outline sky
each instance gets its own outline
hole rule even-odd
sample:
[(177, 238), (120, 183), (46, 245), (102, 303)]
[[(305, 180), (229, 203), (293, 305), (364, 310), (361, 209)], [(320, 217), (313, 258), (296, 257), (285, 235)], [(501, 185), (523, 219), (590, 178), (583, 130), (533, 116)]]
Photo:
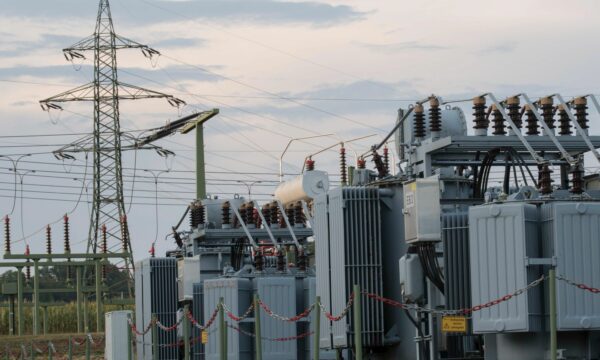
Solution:
[[(254, 199), (267, 200), (276, 188), (279, 156), (290, 139), (331, 134), (304, 141), (294, 141), (284, 159), (285, 179), (300, 171), (304, 157), (340, 141), (370, 135), (367, 139), (349, 143), (350, 162), (389, 132), (396, 119), (396, 110), (433, 93), (448, 99), (468, 99), (485, 92), (494, 92), (499, 98), (524, 91), (533, 98), (557, 92), (570, 96), (595, 92), (600, 77), (596, 35), (600, 35), (600, 3), (593, 0), (472, 1), (300, 0), (110, 0), (116, 33), (159, 50), (163, 54), (153, 64), (137, 50), (122, 50), (118, 55), (120, 81), (171, 94), (188, 102), (186, 107), (176, 110), (160, 99), (121, 103), (121, 127), (135, 135), (140, 130), (160, 126), (194, 111), (219, 108), (221, 114), (206, 125), (205, 142), (209, 194), (224, 197), (247, 193), (247, 184), (261, 180), (250, 188)], [(67, 63), (60, 50), (93, 33), (98, 0), (5, 1), (0, 12), (0, 118), (2, 122), (0, 156), (0, 214), (10, 214), (12, 222), (13, 252), (22, 252), (27, 242), (35, 253), (44, 251), (44, 233), (39, 230), (69, 213), (72, 220), (73, 251), (84, 251), (89, 221), (91, 178), (83, 153), (70, 161), (57, 160), (50, 152), (93, 131), (91, 104), (66, 104), (63, 111), (42, 112), (38, 101), (91, 81), (93, 74), (90, 59)], [(174, 246), (165, 236), (185, 211), (186, 204), (194, 197), (194, 136), (177, 134), (157, 144), (177, 154), (166, 159), (151, 151), (123, 154), (125, 194), (135, 258), (146, 258), (151, 243), (156, 240), (158, 255)], [(340, 177), (336, 150), (315, 156), (317, 169), (329, 171), (333, 184)], [(59, 223), (53, 225), (54, 251), (62, 250), (62, 231)], [(16, 196), (12, 161), (30, 152), (18, 164)], [(467, 114), (471, 113), (469, 102), (460, 104)]]

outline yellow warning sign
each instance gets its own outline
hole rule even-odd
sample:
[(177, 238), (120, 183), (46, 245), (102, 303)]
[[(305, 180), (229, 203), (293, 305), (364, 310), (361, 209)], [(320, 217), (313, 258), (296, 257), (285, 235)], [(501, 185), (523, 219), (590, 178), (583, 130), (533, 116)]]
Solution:
[(456, 316), (443, 316), (442, 319), (442, 332), (463, 333), (467, 333), (467, 321), (466, 317)]
[(201, 334), (201, 340), (202, 344), (207, 344), (208, 342), (208, 332), (206, 331), (202, 331)]

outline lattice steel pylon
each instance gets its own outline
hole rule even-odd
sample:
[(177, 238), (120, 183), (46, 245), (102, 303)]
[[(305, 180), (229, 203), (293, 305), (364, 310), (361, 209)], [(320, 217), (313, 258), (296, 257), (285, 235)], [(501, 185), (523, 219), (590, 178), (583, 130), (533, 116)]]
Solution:
[(131, 272), (133, 268), (133, 257), (128, 228), (122, 221), (125, 215), (122, 173), (122, 135), (119, 118), (119, 100), (133, 100), (147, 98), (166, 98), (170, 104), (177, 107), (186, 103), (170, 95), (145, 89), (118, 81), (117, 72), (117, 50), (139, 48), (146, 57), (151, 59), (161, 53), (149, 47), (115, 34), (108, 0), (100, 0), (95, 30), (94, 34), (63, 50), (66, 59), (70, 61), (74, 59), (85, 59), (83, 52), (94, 51), (94, 81), (88, 84), (40, 101), (43, 110), (62, 109), (57, 103), (79, 101), (94, 101), (94, 134), (86, 141), (79, 140), (58, 150), (54, 154), (71, 157), (66, 153), (88, 151), (93, 152), (94, 179), (93, 200), (87, 248), (87, 253), (99, 251), (99, 229), (106, 224), (109, 252), (116, 252), (118, 247), (123, 247), (131, 253), (125, 265)]

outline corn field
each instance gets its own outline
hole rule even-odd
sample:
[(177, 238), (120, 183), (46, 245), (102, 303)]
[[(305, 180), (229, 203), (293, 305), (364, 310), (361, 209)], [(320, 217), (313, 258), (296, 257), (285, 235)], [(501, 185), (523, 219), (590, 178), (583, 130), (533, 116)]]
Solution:
[[(48, 307), (48, 320), (47, 329), (49, 334), (72, 333), (76, 333), (77, 329), (76, 303), (69, 303), (61, 306)], [(9, 307), (0, 307), (0, 336), (9, 334)], [(24, 309), (24, 334), (32, 334), (33, 323), (32, 319), (33, 307), (27, 305)], [(95, 331), (96, 327), (96, 306), (95, 302), (88, 302), (88, 327), (91, 331)], [(108, 305), (104, 304), (104, 311), (107, 312), (124, 309), (127, 310), (133, 310), (133, 305)], [(44, 328), (44, 316), (43, 309), (40, 309), (40, 333)], [(15, 327), (17, 323), (16, 314), (15, 315)], [(17, 311), (15, 305), (15, 312)]]

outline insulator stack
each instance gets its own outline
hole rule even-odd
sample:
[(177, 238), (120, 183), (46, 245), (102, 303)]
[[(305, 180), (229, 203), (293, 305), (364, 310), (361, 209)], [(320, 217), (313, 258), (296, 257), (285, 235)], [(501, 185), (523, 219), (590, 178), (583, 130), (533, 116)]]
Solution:
[(552, 193), (552, 182), (551, 175), (552, 171), (548, 164), (543, 164), (539, 172), (538, 180), (539, 190), (542, 195), (547, 195)]
[(493, 130), (493, 135), (505, 135), (507, 134), (505, 121), (500, 111), (497, 109), (495, 105), (492, 105), (492, 112), (493, 120), (492, 118), (494, 132)]
[(253, 208), (253, 215), (254, 223), (256, 228), (260, 228), (262, 224), (262, 221), (259, 215), (258, 209), (257, 208)]
[(285, 257), (283, 251), (279, 250), (277, 252), (277, 261), (276, 265), (277, 271), (282, 272), (286, 271), (285, 270), (285, 262), (286, 264)]
[(46, 248), (47, 254), (52, 254), (52, 244), (51, 233), (51, 229), (50, 225), (47, 225), (46, 230)]
[(29, 259), (25, 261), (27, 262), (25, 263), (29, 264), (25, 267), (25, 277), (26, 283), (30, 283), (31, 279), (31, 266), (29, 265), (30, 261)]
[(372, 161), (374, 162), (376, 170), (378, 171), (378, 174), (379, 178), (383, 178), (388, 175), (382, 158), (377, 152), (374, 148), (372, 154)]
[(342, 185), (348, 184), (347, 183), (347, 168), (346, 155), (346, 151), (345, 147), (342, 146), (340, 149), (340, 167), (341, 181)]
[(307, 159), (305, 163), (306, 165), (306, 171), (313, 171), (315, 168), (315, 161), (311, 159)]
[[(107, 239), (107, 231), (106, 226), (107, 225), (103, 224), (101, 229), (102, 233), (102, 252), (103, 254), (107, 254), (108, 250)], [(101, 272), (103, 282), (104, 281), (106, 281), (106, 274), (107, 272), (106, 265), (102, 265)]]
[(442, 129), (441, 112), (439, 100), (435, 97), (431, 97), (429, 103), (430, 103), (429, 114), (429, 125), (431, 133), (439, 133)]
[(585, 97), (579, 97), (575, 99), (574, 100), (575, 115), (578, 125), (584, 130), (588, 129), (588, 121), (587, 117), (588, 113), (586, 112), (588, 107), (587, 106), (587, 101)]
[(69, 222), (69, 218), (66, 214), (63, 218), (64, 232), (64, 252), (68, 254), (69, 253), (71, 252), (70, 245), (70, 237)]
[(264, 269), (264, 258), (262, 252), (263, 251), (259, 248), (257, 249), (256, 249), (254, 257), (254, 266), (257, 272), (258, 271), (263, 271)]
[(5, 240), (5, 254), (10, 254), (11, 252), (11, 246), (10, 227), (10, 219), (7, 214), (4, 219)]
[(544, 121), (544, 122), (548, 127), (550, 129), (554, 129), (555, 127), (554, 120), (554, 116), (553, 99), (550, 97), (544, 97), (539, 100), (540, 106), (542, 113), (542, 117)]
[(128, 233), (129, 235), (128, 226), (127, 217), (128, 216), (124, 215), (121, 217), (122, 239), (122, 248), (124, 253), (128, 252), (128, 246), (129, 242)]
[(473, 127), (475, 130), (476, 135), (486, 135), (489, 124), (489, 120), (487, 119), (486, 112), (486, 99), (482, 96), (478, 96), (473, 99), (473, 107), (474, 125)]
[(520, 101), (518, 97), (511, 97), (506, 100), (506, 102), (508, 111), (507, 114), (518, 129), (522, 129), (522, 123), (520, 111)]
[(415, 138), (424, 138), (426, 134), (425, 119), (424, 109), (422, 105), (421, 104), (417, 104), (414, 108), (414, 120), (413, 129)]
[(294, 223), (297, 224), (305, 225), (306, 221), (305, 215), (304, 215), (302, 203), (301, 201), (297, 201), (294, 205)]
[(266, 222), (265, 226), (270, 226), (271, 224), (271, 220), (270, 215), (271, 213), (270, 204), (268, 203), (264, 205), (261, 210), (263, 217), (264, 218)]
[(390, 164), (389, 153), (389, 149), (386, 144), (383, 150), (383, 159), (386, 172), (388, 175), (390, 172)]
[(357, 160), (357, 168), (360, 169), (365, 169), (366, 167), (366, 162), (362, 157)]
[(276, 201), (272, 201), (270, 205), (270, 224), (275, 225), (273, 224), (278, 224), (279, 220), (279, 207)]
[(190, 224), (191, 228), (198, 228), (198, 226), (203, 225), (205, 222), (205, 209), (202, 203), (198, 201), (196, 201), (190, 205)]
[(229, 201), (225, 201), (222, 205), (222, 210), (221, 208), (222, 214), (222, 224), (225, 225), (230, 225), (231, 223), (231, 216), (230, 209), (231, 205)]
[(254, 205), (252, 202), (248, 202), (247, 204), (246, 202), (246, 216), (244, 220), (244, 221), (247, 225), (251, 224), (255, 224), (255, 219), (254, 214), (255, 216), (254, 209), (255, 211)]
[(539, 127), (537, 118), (535, 114), (534, 115), (534, 111), (538, 111), (536, 109), (532, 109), (528, 106), (530, 105), (525, 105), (525, 109), (526, 123), (527, 130), (526, 134), (530, 136), (539, 135)]
[(567, 136), (572, 134), (570, 119), (563, 105), (558, 105), (559, 123), (559, 135), (563, 136)]
[(571, 186), (570, 192), (574, 194), (582, 194), (584, 191), (584, 183), (583, 179), (584, 171), (580, 163), (576, 164), (578, 165), (573, 166), (570, 172), (572, 177), (571, 180), (572, 188)]
[(294, 204), (288, 204), (285, 209), (285, 215), (287, 218), (289, 222), (290, 226), (294, 226), (295, 223), (294, 218)]
[(297, 261), (296, 259), (298, 270), (301, 271), (306, 271), (307, 269), (307, 258), (303, 249), (298, 249), (297, 254)]
[(241, 221), (246, 222), (246, 203), (242, 203), (238, 210), (240, 215)]

